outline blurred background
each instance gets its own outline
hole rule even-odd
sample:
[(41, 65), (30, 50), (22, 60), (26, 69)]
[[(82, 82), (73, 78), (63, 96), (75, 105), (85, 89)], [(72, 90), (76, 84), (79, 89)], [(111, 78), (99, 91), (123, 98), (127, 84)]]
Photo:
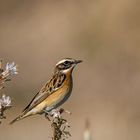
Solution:
[(90, 125), (90, 130), (93, 140), (140, 140), (140, 7), (139, 9), (140, 1), (134, 0), (84, 0), (29, 0), (0, 0), (0, 57), (5, 63), (13, 61), (17, 63), (19, 67), (19, 74), (12, 79), (12, 82), (5, 84), (6, 88), (2, 90), (0, 94), (5, 94), (11, 96), (13, 101), (13, 108), (6, 112), (7, 119), (3, 121), (0, 127), (0, 140), (26, 140), (51, 139), (52, 132), (49, 122), (42, 116), (37, 115), (18, 122), (11, 126), (7, 124), (16, 117), (29, 102), (42, 86), (51, 76), (54, 67), (57, 62), (63, 58), (70, 57), (84, 60), (74, 71), (74, 86), (72, 95), (68, 102), (63, 105), (64, 108), (72, 112), (72, 116), (64, 115), (71, 126), (70, 131), (72, 135), (71, 140), (82, 140), (85, 127), (85, 123), (88, 117)]

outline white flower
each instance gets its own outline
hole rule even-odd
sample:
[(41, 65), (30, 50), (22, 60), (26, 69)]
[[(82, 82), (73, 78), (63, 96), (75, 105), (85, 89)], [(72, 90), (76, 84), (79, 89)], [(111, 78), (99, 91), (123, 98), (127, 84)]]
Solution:
[(16, 66), (14, 62), (11, 63), (7, 63), (6, 66), (6, 71), (8, 71), (11, 75), (16, 74), (18, 74), (17, 69), (17, 64)]
[(10, 107), (11, 105), (11, 100), (10, 96), (2, 95), (2, 97), (0, 99), (0, 109), (3, 107)]
[(18, 74), (17, 69), (17, 64), (16, 66), (14, 62), (10, 63), (8, 63), (6, 64), (6, 68), (4, 72), (2, 72), (3, 78), (5, 78), (9, 76), (10, 75)]
[(61, 114), (59, 110), (55, 109), (53, 109), (50, 113), (50, 115), (54, 118), (60, 118), (61, 116)]

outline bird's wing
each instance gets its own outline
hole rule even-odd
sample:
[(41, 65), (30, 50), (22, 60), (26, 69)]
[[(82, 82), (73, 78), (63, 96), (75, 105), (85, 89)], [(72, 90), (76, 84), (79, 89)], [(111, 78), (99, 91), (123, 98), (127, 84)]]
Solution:
[(58, 75), (54, 75), (52, 79), (43, 86), (41, 90), (37, 93), (31, 101), (25, 108), (23, 111), (25, 113), (29, 111), (39, 104), (44, 100), (50, 95), (52, 94), (60, 88), (63, 84), (66, 78), (67, 77), (63, 74), (60, 75), (56, 74)]

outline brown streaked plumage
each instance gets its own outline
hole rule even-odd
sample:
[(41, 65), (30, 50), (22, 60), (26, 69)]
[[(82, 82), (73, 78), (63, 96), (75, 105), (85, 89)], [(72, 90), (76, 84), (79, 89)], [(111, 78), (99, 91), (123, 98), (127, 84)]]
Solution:
[(23, 111), (21, 115), (20, 115), (12, 121), (9, 123), (12, 124), (17, 121), (27, 117), (30, 116), (37, 114), (41, 114), (45, 112), (43, 111), (46, 110), (48, 112), (58, 107), (64, 103), (69, 97), (71, 94), (73, 84), (72, 75), (73, 68), (79, 63), (83, 61), (79, 60), (76, 60), (71, 58), (67, 58), (58, 62), (55, 67), (53, 76), (52, 77), (42, 88), (34, 97), (28, 105)]

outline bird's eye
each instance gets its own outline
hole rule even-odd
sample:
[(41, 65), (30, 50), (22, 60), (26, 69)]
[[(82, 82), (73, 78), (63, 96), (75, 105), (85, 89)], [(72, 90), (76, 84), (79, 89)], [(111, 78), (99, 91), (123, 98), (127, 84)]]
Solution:
[(69, 61), (65, 61), (64, 63), (65, 65), (69, 65), (71, 63)]

